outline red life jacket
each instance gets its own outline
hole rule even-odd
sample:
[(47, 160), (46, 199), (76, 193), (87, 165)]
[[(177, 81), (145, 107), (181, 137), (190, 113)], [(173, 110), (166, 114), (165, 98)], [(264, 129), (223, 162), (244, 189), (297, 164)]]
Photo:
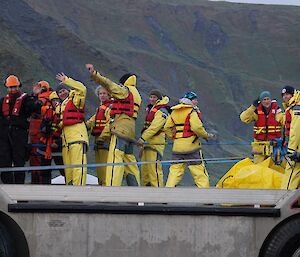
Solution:
[(263, 110), (263, 107), (261, 103), (257, 108), (258, 119), (254, 125), (254, 138), (259, 141), (269, 141), (275, 138), (280, 138), (281, 136), (281, 128), (282, 128), (280, 123), (276, 121), (276, 113), (279, 108), (275, 100), (273, 100), (270, 109), (269, 114), (266, 115)]
[[(185, 120), (184, 124), (175, 124), (176, 128), (176, 133), (174, 135), (174, 139), (181, 138), (188, 138), (186, 137), (196, 136), (196, 134), (191, 130), (190, 119), (191, 113), (196, 110), (194, 108), (187, 116)], [(201, 112), (198, 110), (196, 111), (199, 118), (201, 121)], [(177, 127), (182, 127), (183, 125), (183, 129), (177, 129)], [(182, 133), (182, 135), (178, 135), (178, 133)]]
[(40, 135), (40, 128), (42, 123), (42, 119), (40, 118), (31, 118), (30, 121), (29, 126), (29, 130), (28, 130), (30, 138), (30, 142), (33, 143), (37, 143), (39, 141)]
[(106, 101), (96, 109), (95, 122), (93, 129), (91, 133), (94, 136), (99, 136), (103, 130), (106, 124), (105, 110), (110, 106), (111, 102), (109, 99), (108, 101)]
[(290, 109), (287, 109), (285, 113), (286, 117), (285, 124), (285, 136), (288, 137), (289, 137), (290, 133), (291, 122), (292, 118), (290, 111)]
[(133, 94), (130, 91), (129, 94), (127, 98), (121, 100), (115, 99), (113, 101), (111, 107), (110, 115), (113, 116), (116, 114), (125, 114), (129, 116), (129, 117), (133, 117), (134, 113), (134, 104), (135, 106)]
[(27, 98), (27, 93), (23, 93), (22, 95), (17, 98), (14, 105), (11, 114), (10, 111), (10, 107), (9, 105), (10, 101), (10, 97), (8, 93), (4, 98), (2, 105), (2, 112), (4, 117), (7, 117), (11, 115), (15, 116), (19, 116), (19, 114), (22, 104), (22, 103), (26, 96)]
[(49, 99), (50, 93), (51, 95), (52, 91), (46, 91), (48, 92), (44, 92), (38, 95), (38, 100), (40, 100), (43, 104), (41, 107), (41, 113), (33, 113), (31, 116), (29, 127), (29, 134), (31, 141), (31, 143), (34, 143), (39, 140), (39, 139), (41, 135), (40, 130), (43, 118), (43, 117), (49, 108), (50, 108), (51, 102)]
[[(157, 111), (162, 108), (168, 107), (168, 104), (161, 104), (163, 105), (158, 105), (153, 107), (149, 110), (147, 110), (146, 116), (143, 129), (142, 129), (141, 133), (143, 133), (151, 124), (154, 118)], [(162, 129), (158, 131), (155, 135), (155, 136), (160, 134), (162, 131)]]
[(68, 100), (68, 101), (63, 112), (63, 125), (66, 126), (72, 125), (84, 122), (85, 119), (84, 108), (81, 109), (76, 107), (73, 102), (72, 100)]

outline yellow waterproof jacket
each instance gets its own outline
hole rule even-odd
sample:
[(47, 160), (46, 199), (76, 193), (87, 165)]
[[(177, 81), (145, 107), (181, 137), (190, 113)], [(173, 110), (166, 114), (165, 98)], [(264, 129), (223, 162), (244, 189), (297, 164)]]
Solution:
[[(81, 82), (73, 80), (74, 79), (68, 78), (67, 78), (64, 84), (72, 89), (69, 94), (68, 98), (67, 98), (62, 102), (61, 107), (61, 121), (63, 118), (63, 113), (68, 101), (72, 101), (74, 105), (78, 108), (83, 108), (85, 104), (86, 96), (86, 88)], [(68, 144), (76, 142), (83, 142), (88, 143), (88, 136), (86, 126), (84, 122), (83, 122), (81, 123), (80, 123), (68, 126), (63, 126), (62, 124), (62, 142), (64, 147), (68, 146)]]
[[(151, 148), (157, 150), (162, 153), (163, 150), (165, 146), (165, 133), (163, 130), (166, 120), (169, 115), (169, 114), (166, 108), (162, 108), (157, 110), (154, 116), (154, 118), (150, 125), (142, 132), (141, 139), (142, 139), (148, 143), (146, 146)], [(159, 105), (164, 105), (169, 103), (169, 98), (166, 96), (159, 100), (158, 100), (154, 106), (153, 105), (152, 109), (156, 109), (154, 108)], [(161, 131), (157, 136), (156, 134), (160, 131)]]
[(109, 93), (113, 98), (122, 100), (127, 98), (130, 91), (132, 94), (134, 99), (135, 107), (134, 105), (135, 112), (133, 117), (129, 117), (128, 115), (124, 114), (117, 114), (111, 117), (110, 129), (111, 133), (116, 135), (120, 137), (131, 141), (135, 141), (135, 126), (136, 120), (142, 100), (140, 95), (136, 87), (136, 78), (134, 75), (130, 77), (125, 81), (124, 85), (120, 85), (113, 82), (96, 71), (95, 70), (91, 77), (95, 82), (101, 85), (108, 90)]
[(288, 151), (291, 152), (300, 152), (300, 135), (299, 131), (300, 125), (300, 91), (295, 91), (294, 95), (290, 100), (289, 102), (291, 114), (291, 124), (289, 141), (288, 146)]
[(289, 103), (287, 102), (283, 102), (282, 105), (284, 110), (287, 110), (289, 107)]
[[(242, 122), (249, 124), (258, 120), (258, 116), (256, 112), (256, 107), (252, 105), (240, 114), (240, 118)], [(279, 108), (277, 111), (275, 118), (277, 122), (279, 122), (283, 127), (285, 123), (285, 116), (281, 109)]]
[[(108, 143), (110, 140), (110, 130), (109, 126), (110, 118), (110, 108), (106, 108), (105, 111), (106, 124), (103, 130), (100, 135), (96, 136), (95, 138), (95, 142), (99, 141), (103, 141)], [(86, 126), (88, 130), (92, 130), (94, 128), (95, 124), (95, 118), (96, 114), (94, 114), (90, 119), (86, 121)], [(100, 105), (99, 108), (101, 105), (100, 103)]]
[[(256, 112), (256, 107), (252, 105), (251, 106), (241, 113), (240, 116), (241, 121), (247, 124), (249, 124), (258, 120), (258, 116)], [(279, 122), (284, 128), (285, 122), (285, 115), (283, 111), (279, 108), (275, 116), (276, 121)], [(262, 150), (259, 148), (263, 148), (265, 146), (252, 146), (256, 149), (253, 149), (254, 152), (259, 152)], [(263, 141), (267, 144), (268, 144), (268, 141)], [(255, 142), (258, 142), (256, 141), (258, 140), (254, 139)]]
[[(208, 139), (208, 134), (204, 128), (202, 122), (199, 117), (197, 113), (197, 109), (191, 104), (185, 104), (181, 103), (171, 108), (172, 112), (168, 118), (164, 127), (166, 135), (169, 139), (173, 140), (173, 153), (191, 153), (201, 149), (201, 144), (199, 139), (198, 141), (198, 137), (205, 139)], [(174, 135), (176, 131), (176, 124), (184, 124), (186, 119), (190, 113), (190, 123), (191, 129), (196, 135), (184, 138), (183, 137), (175, 138), (174, 140)], [(183, 126), (179, 127), (177, 125), (177, 129), (183, 129)]]

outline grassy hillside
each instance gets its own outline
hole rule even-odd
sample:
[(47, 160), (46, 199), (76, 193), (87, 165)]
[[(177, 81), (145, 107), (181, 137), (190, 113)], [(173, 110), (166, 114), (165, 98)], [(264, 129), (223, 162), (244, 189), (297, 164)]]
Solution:
[[(300, 78), (300, 74), (297, 70), (300, 64), (299, 34), (300, 9), (295, 7), (252, 5), (190, 0), (130, 0), (102, 1), (94, 0), (84, 1), (78, 0), (52, 1), (32, 0), (12, 0), (1, 2), (0, 26), (1, 30), (0, 51), (2, 77), (13, 71), (30, 84), (33, 80), (48, 79), (55, 84), (53, 77), (56, 72), (63, 71), (75, 78), (81, 80), (91, 89), (95, 86), (89, 79), (84, 69), (84, 63), (91, 62), (105, 74), (116, 80), (125, 72), (132, 71), (139, 75), (139, 86), (144, 98), (152, 87), (160, 88), (171, 97), (173, 103), (188, 90), (194, 90), (199, 94), (200, 105), (206, 126), (209, 130), (218, 132), (220, 142), (227, 140), (234, 141), (251, 140), (251, 126), (243, 125), (239, 119), (239, 113), (250, 104), (262, 90), (269, 90), (279, 99), (280, 89), (285, 84), (297, 85)], [(222, 146), (207, 146), (206, 155), (220, 157), (249, 153), (249, 147), (239, 146)], [(97, 103), (93, 90), (89, 90), (88, 109), (91, 113)]]

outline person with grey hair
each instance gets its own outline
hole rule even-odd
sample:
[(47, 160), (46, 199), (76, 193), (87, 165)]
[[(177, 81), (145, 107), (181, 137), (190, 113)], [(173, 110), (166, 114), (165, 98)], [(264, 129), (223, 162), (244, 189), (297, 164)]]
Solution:
[[(110, 116), (109, 114), (111, 102), (111, 98), (107, 90), (103, 86), (98, 86), (95, 91), (95, 93), (99, 99), (99, 106), (97, 107), (96, 112), (86, 123), (88, 129), (91, 130), (91, 134), (95, 137), (95, 148), (94, 146), (95, 154), (95, 163), (106, 163), (108, 154), (110, 137), (110, 133), (109, 124)], [(98, 185), (106, 186), (106, 166), (98, 167), (96, 169), (98, 180)]]
[[(110, 137), (109, 122), (110, 118), (109, 114), (111, 102), (111, 98), (107, 90), (103, 86), (98, 86), (95, 91), (96, 96), (99, 98), (99, 104), (96, 109), (96, 113), (86, 122), (87, 129), (91, 131), (91, 133), (95, 138), (95, 144), (94, 148), (95, 152), (95, 163), (107, 163), (107, 158), (109, 146)], [(98, 184), (101, 186), (106, 186), (105, 179), (106, 181), (106, 166), (98, 167), (96, 169), (98, 180)]]

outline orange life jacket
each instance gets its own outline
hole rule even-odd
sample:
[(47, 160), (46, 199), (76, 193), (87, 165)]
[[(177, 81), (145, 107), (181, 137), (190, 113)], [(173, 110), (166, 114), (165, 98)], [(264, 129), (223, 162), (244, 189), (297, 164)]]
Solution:
[(264, 113), (262, 104), (258, 104), (257, 111), (258, 119), (254, 125), (254, 138), (259, 141), (269, 141), (275, 138), (280, 138), (281, 136), (281, 128), (282, 128), (280, 123), (276, 121), (276, 113), (279, 108), (276, 101), (274, 99), (271, 104), (270, 110), (268, 114), (267, 115)]
[(72, 125), (84, 122), (85, 119), (84, 108), (81, 109), (76, 107), (71, 99), (67, 103), (63, 112), (63, 125), (66, 126)]
[(125, 114), (129, 116), (129, 117), (133, 117), (135, 111), (133, 106), (138, 104), (134, 103), (134, 98), (132, 93), (130, 91), (129, 94), (127, 98), (121, 100), (115, 99), (113, 101), (111, 107), (110, 115), (113, 116), (116, 114)]
[[(159, 105), (152, 107), (153, 108), (147, 110), (146, 114), (145, 123), (144, 121), (144, 126), (141, 132), (142, 133), (150, 126), (154, 118), (156, 113), (159, 109), (168, 107), (168, 104), (161, 104), (163, 105)], [(162, 131), (163, 130), (159, 130), (155, 135), (155, 136), (160, 134)]]
[(20, 95), (16, 100), (11, 113), (10, 112), (10, 107), (9, 105), (10, 101), (10, 97), (8, 93), (4, 98), (2, 105), (2, 112), (4, 117), (7, 117), (11, 115), (15, 116), (19, 116), (19, 114), (22, 104), (23, 100), (27, 97), (27, 93), (24, 93)]
[(38, 95), (38, 100), (42, 102), (43, 104), (41, 107), (41, 113), (33, 113), (31, 116), (29, 127), (29, 135), (31, 139), (32, 142), (30, 143), (35, 143), (40, 137), (41, 136), (40, 131), (41, 126), (43, 117), (47, 111), (50, 107), (48, 106), (51, 106), (51, 102), (49, 99), (49, 97), (52, 92), (53, 91), (47, 91)]
[(54, 91), (48, 91), (44, 92), (38, 95), (38, 100), (40, 100), (43, 104), (43, 106), (41, 108), (41, 115), (43, 116), (45, 112), (46, 112), (48, 108), (49, 110), (49, 106), (51, 106), (51, 101), (49, 99), (50, 94)]
[[(45, 134), (46, 131), (46, 135), (42, 135), (45, 136), (49, 136), (50, 132), (49, 129), (53, 128), (53, 124), (55, 116), (56, 115), (54, 110), (53, 109), (52, 105), (50, 105), (46, 107), (48, 108), (44, 108), (43, 114), (42, 116), (42, 120), (40, 128)], [(53, 134), (52, 132), (51, 134)]]
[[(174, 134), (174, 139), (181, 138), (185, 138), (193, 136), (197, 136), (196, 135), (191, 129), (190, 120), (191, 113), (196, 110), (194, 108), (187, 116), (185, 120), (184, 124), (175, 124), (176, 132)], [(199, 118), (201, 121), (201, 112), (198, 110), (196, 111)], [(177, 127), (182, 127), (184, 128), (179, 128)]]
[(106, 120), (105, 113), (106, 109), (110, 106), (111, 102), (109, 99), (108, 101), (106, 101), (96, 109), (95, 122), (93, 129), (91, 133), (94, 136), (99, 136), (103, 130), (107, 122)]
[[(58, 112), (58, 114), (55, 110), (56, 108), (51, 105), (47, 111), (44, 116), (44, 120), (45, 119), (51, 120), (51, 130), (53, 131), (52, 134), (53, 137), (58, 138), (61, 136), (62, 130), (59, 125), (61, 121), (61, 112)], [(59, 105), (59, 106), (61, 110), (61, 105)]]
[(48, 91), (41, 93), (38, 95), (38, 99), (43, 102), (43, 105), (50, 104), (51, 104), (51, 100), (50, 102), (49, 97), (53, 91)]

